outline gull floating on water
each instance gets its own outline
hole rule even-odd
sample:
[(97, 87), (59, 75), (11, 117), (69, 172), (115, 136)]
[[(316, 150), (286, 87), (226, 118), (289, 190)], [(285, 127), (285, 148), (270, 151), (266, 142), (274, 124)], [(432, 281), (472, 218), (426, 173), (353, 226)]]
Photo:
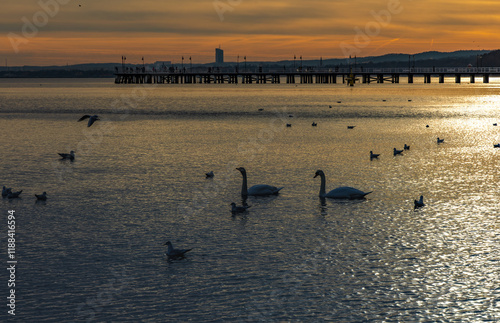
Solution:
[(47, 193), (45, 192), (44, 191), (41, 195), (35, 194), (35, 195), (37, 199), (37, 200), (42, 201), (46, 201), (47, 197)]
[(232, 201), (231, 206), (232, 207), (231, 212), (234, 214), (238, 213), (242, 213), (246, 212), (247, 209), (251, 207), (252, 206), (247, 205), (239, 206), (235, 206), (237, 205), (233, 202)]
[(211, 171), (205, 174), (206, 176), (206, 178), (213, 178), (214, 177), (214, 173), (215, 172)]
[(336, 199), (364, 199), (365, 196), (372, 192), (364, 192), (355, 188), (351, 187), (339, 187), (330, 191), (330, 192), (326, 193), (326, 180), (324, 172), (321, 170), (317, 170), (314, 177), (320, 176), (321, 180), (321, 183), (319, 196), (322, 198), (326, 197)]
[(493, 148), (500, 148), (500, 143), (492, 145), (495, 147)]
[(393, 150), (393, 154), (394, 156), (402, 154), (403, 150), (397, 150), (395, 147)]
[(62, 160), (68, 159), (72, 161), (75, 159), (75, 152), (72, 150), (69, 154), (65, 153), (57, 153), (60, 155)]
[(410, 146), (409, 146), (406, 144), (404, 144), (404, 150), (410, 150)]
[(423, 202), (423, 195), (421, 195), (419, 200), (414, 200), (414, 209), (421, 208), (419, 207), (423, 207), (426, 205)]
[(370, 152), (370, 159), (378, 158), (380, 155), (381, 154), (376, 154), (371, 151)]
[(89, 115), (84, 115), (77, 121), (79, 122), (84, 120), (89, 119), (87, 127), (90, 127), (95, 121), (100, 120), (98, 116), (96, 115), (91, 116)]
[(353, 129), (356, 127), (354, 126), (347, 126), (347, 129)]
[(312, 124), (313, 127), (317, 126), (317, 124), (318, 123), (314, 122)]
[(11, 192), (6, 196), (9, 198), (19, 198), (21, 193), (22, 193), (23, 190), (16, 192)]
[(443, 143), (444, 141), (444, 139), (440, 139), (438, 136), (437, 141), (438, 145), (439, 143)]
[(166, 255), (170, 258), (177, 258), (184, 257), (184, 254), (193, 249), (175, 249), (170, 241), (168, 241), (164, 244), (168, 246), (168, 247)]
[(3, 185), (2, 193), (2, 197), (7, 197), (12, 191), (12, 189), (11, 188), (7, 188), (4, 186)]

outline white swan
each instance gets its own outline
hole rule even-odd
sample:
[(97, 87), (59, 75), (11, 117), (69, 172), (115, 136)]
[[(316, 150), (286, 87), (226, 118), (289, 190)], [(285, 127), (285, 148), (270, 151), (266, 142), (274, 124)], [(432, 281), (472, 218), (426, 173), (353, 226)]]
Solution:
[(246, 196), (263, 196), (276, 195), (280, 192), (279, 191), (284, 187), (278, 188), (274, 186), (262, 184), (253, 186), (248, 189), (247, 186), (247, 176), (245, 168), (241, 167), (237, 168), (236, 169), (240, 171), (243, 177), (243, 181), (242, 186), (241, 195), (245, 197)]
[(321, 176), (321, 184), (319, 196), (323, 198), (325, 197), (337, 199), (363, 199), (367, 195), (372, 192), (364, 192), (360, 190), (350, 187), (339, 187), (330, 191), (330, 192), (326, 193), (326, 180), (324, 172), (321, 170), (317, 170), (314, 177)]
[(423, 201), (423, 195), (421, 195), (419, 200), (414, 200), (414, 209), (421, 208), (419, 207), (424, 207), (425, 205)]

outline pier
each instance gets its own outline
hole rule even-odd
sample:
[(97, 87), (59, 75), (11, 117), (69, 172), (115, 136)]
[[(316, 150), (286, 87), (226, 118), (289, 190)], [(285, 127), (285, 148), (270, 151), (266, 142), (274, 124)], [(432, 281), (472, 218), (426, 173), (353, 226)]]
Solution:
[(394, 68), (372, 69), (352, 68), (301, 71), (237, 72), (222, 72), (217, 71), (203, 72), (167, 72), (136, 70), (130, 70), (115, 73), (115, 84), (222, 84), (226, 83), (233, 84), (273, 84), (282, 83), (293, 84), (297, 83), (304, 84), (323, 84), (352, 83), (350, 80), (365, 84), (376, 83), (400, 83), (401, 77), (406, 78), (409, 84), (414, 83), (416, 78), (423, 79), (423, 83), (430, 83), (434, 78), (439, 83), (444, 83), (446, 77), (453, 77), (456, 83), (461, 83), (463, 78), (474, 84), (479, 78), (484, 83), (489, 83), (491, 77), (500, 76), (500, 67), (484, 67), (476, 68), (470, 67), (460, 68), (454, 67), (448, 68), (444, 67), (432, 68)]

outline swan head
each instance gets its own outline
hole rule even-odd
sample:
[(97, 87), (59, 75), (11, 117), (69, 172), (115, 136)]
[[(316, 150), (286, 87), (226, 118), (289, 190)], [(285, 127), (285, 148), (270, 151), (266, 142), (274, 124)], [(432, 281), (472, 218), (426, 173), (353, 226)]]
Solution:
[(232, 201), (231, 206), (235, 207), (237, 205), (233, 202)]
[(237, 168), (235, 169), (239, 171), (243, 174), (246, 174), (246, 172), (245, 168), (241, 167), (237, 167), (239, 168)]
[(324, 174), (325, 173), (321, 170), (317, 170), (314, 177), (312, 178), (316, 178), (318, 176), (323, 176)]
[(171, 242), (169, 241), (168, 240), (165, 244), (165, 245), (170, 246), (171, 246)]

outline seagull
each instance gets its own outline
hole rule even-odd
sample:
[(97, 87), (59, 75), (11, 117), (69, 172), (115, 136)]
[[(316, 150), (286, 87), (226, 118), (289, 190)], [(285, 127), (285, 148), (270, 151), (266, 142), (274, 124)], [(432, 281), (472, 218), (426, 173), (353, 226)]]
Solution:
[(426, 128), (429, 128), (429, 125), (426, 125)]
[(394, 156), (401, 154), (402, 154), (403, 150), (398, 150), (395, 148), (394, 147), (393, 152)]
[(500, 148), (500, 143), (492, 145), (495, 147), (493, 148)]
[(263, 108), (259, 108), (258, 111), (263, 111), (264, 109)]
[(75, 152), (72, 150), (69, 154), (65, 153), (58, 153), (61, 157), (62, 160), (70, 159), (68, 160), (73, 161), (75, 158)]
[(423, 207), (426, 205), (423, 202), (423, 195), (421, 195), (419, 200), (414, 200), (414, 209), (421, 208), (419, 207)]
[(47, 193), (45, 192), (44, 192), (40, 195), (35, 194), (36, 197), (38, 201), (46, 201), (47, 197)]
[(315, 127), (317, 126), (317, 123), (313, 121), (312, 126)]
[(354, 129), (355, 126), (347, 126), (347, 129)]
[(497, 123), (493, 123), (493, 126), (497, 126)]
[(332, 105), (329, 105), (330, 110), (332, 107)]
[(444, 141), (444, 139), (440, 139), (438, 136), (437, 141), (438, 145), (439, 143), (443, 143)]
[(406, 144), (404, 144), (404, 150), (410, 150), (410, 146), (409, 146)]
[(90, 127), (95, 121), (100, 120), (98, 116), (96, 115), (91, 116), (89, 115), (83, 115), (78, 121), (78, 122), (82, 121), (86, 119), (89, 119), (87, 127)]
[(2, 197), (7, 197), (11, 192), (12, 194), (11, 188), (7, 188), (4, 186), (3, 185), (2, 193)]
[(19, 198), (21, 193), (22, 193), (22, 189), (21, 191), (15, 192), (11, 192), (6, 196), (9, 198)]
[(164, 244), (168, 246), (168, 249), (166, 255), (170, 258), (180, 258), (184, 257), (184, 254), (193, 249), (175, 249), (170, 241), (168, 241)]
[(377, 158), (381, 155), (379, 154), (374, 154), (371, 150), (370, 153), (370, 158), (371, 160), (375, 158)]
[(342, 101), (337, 101), (338, 104), (342, 103)]
[(291, 127), (292, 125), (288, 123), (287, 122), (286, 127)]
[(213, 178), (214, 177), (214, 173), (215, 172), (211, 171), (205, 174), (206, 176), (206, 178)]
[(231, 211), (233, 214), (246, 212), (247, 209), (251, 207), (251, 206), (246, 205), (240, 206), (235, 206), (237, 205), (233, 202), (232, 201), (231, 206), (232, 207)]

